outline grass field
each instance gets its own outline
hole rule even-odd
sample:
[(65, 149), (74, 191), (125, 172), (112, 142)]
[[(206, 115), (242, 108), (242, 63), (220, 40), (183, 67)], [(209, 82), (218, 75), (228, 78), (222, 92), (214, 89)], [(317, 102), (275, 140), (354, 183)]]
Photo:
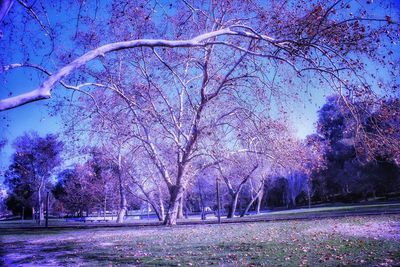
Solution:
[(286, 266), (329, 266), (346, 265), (369, 266), (373, 265), (395, 266), (400, 264), (400, 215), (378, 215), (380, 216), (354, 217), (300, 221), (261, 222), (253, 223), (210, 225), (178, 226), (173, 228), (160, 226), (156, 227), (108, 228), (58, 230), (46, 230), (42, 229), (28, 230), (17, 229), (0, 232), (1, 254), (5, 266), (119, 266), (123, 265), (156, 266), (271, 266), (281, 265)]

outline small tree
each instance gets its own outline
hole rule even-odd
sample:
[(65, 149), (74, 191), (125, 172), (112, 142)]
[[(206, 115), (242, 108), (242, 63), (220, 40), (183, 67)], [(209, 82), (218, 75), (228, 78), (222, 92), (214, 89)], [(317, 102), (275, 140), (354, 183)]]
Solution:
[(59, 179), (53, 191), (56, 197), (69, 212), (76, 213), (82, 216), (84, 211), (88, 213), (95, 208), (103, 208), (105, 213), (108, 204), (112, 208), (114, 199), (113, 197), (115, 192), (114, 188), (109, 188), (113, 181), (106, 173), (106, 171), (99, 171), (91, 160), (83, 164), (74, 166), (74, 169), (64, 171), (59, 175)]
[(44, 195), (46, 191), (50, 189), (50, 178), (54, 169), (62, 163), (61, 154), (64, 144), (58, 140), (56, 135), (49, 134), (44, 137), (40, 137), (37, 133), (34, 132), (29, 134), (25, 134), (17, 138), (14, 143), (15, 152), (13, 155), (12, 162), (6, 173), (5, 182), (9, 188), (9, 196), (7, 200), (9, 204), (19, 202), (21, 206), (27, 206), (29, 202), (33, 206), (39, 210), (39, 224), (44, 220)]

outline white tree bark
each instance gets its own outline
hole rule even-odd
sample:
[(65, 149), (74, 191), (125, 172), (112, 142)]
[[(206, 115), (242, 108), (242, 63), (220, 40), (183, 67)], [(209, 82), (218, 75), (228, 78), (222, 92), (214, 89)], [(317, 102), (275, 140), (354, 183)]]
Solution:
[(125, 217), (127, 212), (127, 201), (126, 197), (125, 186), (122, 175), (123, 175), (122, 167), (122, 163), (121, 148), (119, 148), (118, 159), (118, 184), (120, 196), (120, 207), (117, 218), (116, 222), (119, 223), (123, 223)]
[[(216, 43), (212, 42), (208, 43), (206, 41), (219, 36), (234, 35), (238, 35), (256, 39), (260, 39), (279, 45), (273, 38), (241, 30), (234, 30), (234, 28), (243, 28), (244, 26), (237, 25), (231, 27), (213, 31), (208, 33), (202, 34), (194, 38), (187, 40), (175, 40), (153, 39), (141, 39), (107, 44), (87, 52), (48, 77), (39, 87), (31, 91), (12, 97), (7, 98), (0, 100), (0, 111), (10, 109), (32, 102), (44, 99), (47, 99), (51, 97), (51, 92), (57, 83), (62, 81), (62, 79), (70, 75), (74, 71), (80, 67), (84, 66), (88, 62), (100, 56), (104, 56), (108, 53), (120, 50), (129, 49), (139, 47), (168, 47), (172, 48), (183, 47), (197, 47), (217, 44), (222, 45), (229, 45), (229, 43), (223, 42)], [(236, 47), (241, 50), (246, 51), (245, 48)]]

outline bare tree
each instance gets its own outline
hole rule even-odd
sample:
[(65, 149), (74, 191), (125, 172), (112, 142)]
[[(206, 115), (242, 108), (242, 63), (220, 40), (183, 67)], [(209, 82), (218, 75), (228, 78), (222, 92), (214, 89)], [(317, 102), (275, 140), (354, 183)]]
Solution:
[[(185, 1), (171, 3), (174, 12), (169, 12), (161, 1), (117, 1), (110, 4), (103, 12), (110, 11), (106, 22), (92, 9), (93, 4), (70, 8), (82, 12), (80, 16), (90, 23), (90, 27), (79, 27), (80, 18), (74, 26), (61, 24), (65, 34), (74, 35), (69, 47), (61, 44), (66, 39), (52, 33), (47, 40), (49, 46), (55, 44), (66, 49), (50, 55), (56, 66), (40, 65), (27, 62), (6, 64), (1, 68), (4, 72), (23, 67), (35, 70), (47, 76), (36, 89), (0, 100), (0, 110), (5, 110), (36, 101), (49, 98), (58, 84), (69, 90), (82, 93), (80, 97), (62, 101), (70, 107), (80, 109), (85, 120), (102, 125), (115, 125), (122, 128), (140, 144), (145, 156), (151, 163), (168, 190), (169, 197), (165, 223), (171, 225), (176, 224), (180, 203), (187, 187), (192, 179), (193, 161), (204, 154), (210, 143), (207, 139), (208, 134), (240, 118), (233, 116), (237, 111), (243, 109), (256, 113), (268, 112), (275, 103), (279, 105), (288, 97), (295, 97), (300, 91), (309, 71), (315, 75), (315, 82), (335, 88), (351, 109), (348, 99), (356, 92), (366, 97), (374, 94), (373, 89), (362, 75), (364, 63), (370, 60), (391, 60), (377, 53), (376, 46), (384, 37), (388, 45), (397, 33), (397, 26), (390, 17), (373, 19), (362, 7), (356, 9), (358, 15), (349, 14), (349, 3), (338, 0), (325, 3), (301, 1), (289, 4), (284, 1), (278, 1), (265, 5), (251, 1), (219, 1), (210, 3)], [(45, 30), (51, 25), (35, 18), (37, 27)], [(23, 4), (19, 6), (22, 14), (27, 11)], [(36, 40), (42, 40), (40, 36), (32, 36)], [(11, 21), (15, 17), (7, 16)]]

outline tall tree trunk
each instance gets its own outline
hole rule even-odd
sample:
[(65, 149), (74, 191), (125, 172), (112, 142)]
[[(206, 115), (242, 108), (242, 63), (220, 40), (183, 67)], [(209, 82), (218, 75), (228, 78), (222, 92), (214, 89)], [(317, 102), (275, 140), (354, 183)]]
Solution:
[[(106, 197), (105, 195), (104, 200), (103, 214), (104, 220), (105, 220), (107, 208), (107, 195)], [(99, 214), (100, 216), (100, 212), (99, 210)]]
[(39, 215), (38, 222), (40, 226), (44, 220), (44, 210), (42, 198), (42, 190), (44, 182), (44, 179), (42, 178), (40, 178), (40, 182), (38, 190), (38, 201)]
[(182, 219), (184, 217), (183, 212), (183, 207), (184, 197), (182, 196), (179, 202), (178, 214), (177, 217), (178, 219)]
[(117, 219), (116, 223), (123, 223), (125, 215), (126, 215), (127, 211), (127, 202), (125, 189), (121, 178), (120, 181), (119, 189), (120, 197), (120, 208)]
[(200, 199), (199, 204), (201, 212), (201, 220), (206, 220), (205, 207), (202, 195), (202, 193), (200, 193)]
[(173, 186), (170, 190), (170, 197), (168, 210), (164, 221), (164, 224), (169, 226), (176, 225), (178, 214), (180, 199), (182, 198), (183, 192), (183, 187)]
[[(176, 184), (168, 186), (170, 197), (168, 210), (164, 221), (164, 224), (169, 226), (176, 225), (177, 220), (181, 202), (181, 200), (183, 197), (185, 188), (184, 187), (182, 181), (185, 171), (185, 164), (183, 164), (179, 166), (177, 174)], [(189, 148), (194, 144), (191, 144), (187, 150), (188, 151), (192, 150)], [(187, 156), (183, 156), (183, 162), (185, 160), (184, 158)]]
[(236, 210), (236, 208), (238, 201), (238, 199), (240, 191), (239, 189), (237, 192), (232, 195), (231, 207), (228, 213), (227, 218), (233, 218), (235, 214)]
[(127, 211), (126, 198), (123, 200), (120, 201), (125, 203), (123, 205), (122, 203), (117, 217), (117, 221), (115, 222), (119, 223), (123, 223), (124, 219), (124, 218), (126, 215)]
[(49, 192), (47, 192), (46, 197), (46, 214), (45, 221), (45, 225), (46, 229), (48, 227), (49, 211)]
[(44, 220), (44, 204), (43, 199), (40, 204), (40, 222), (42, 223)]
[(255, 165), (249, 173), (244, 177), (243, 178), (239, 186), (238, 186), (236, 192), (233, 188), (229, 181), (229, 179), (223, 175), (222, 171), (219, 167), (219, 170), (225, 182), (228, 187), (229, 191), (229, 194), (232, 196), (230, 208), (228, 212), (227, 218), (233, 218), (235, 215), (236, 209), (238, 202), (238, 198), (242, 188), (244, 185), (249, 179), (251, 175), (258, 167), (258, 165)]
[(244, 217), (248, 212), (255, 201), (258, 197), (259, 194), (255, 195), (257, 196), (252, 197), (251, 201), (250, 201), (246, 207), (240, 215), (240, 217)]
[(261, 191), (257, 198), (257, 201), (256, 214), (260, 214), (261, 205), (264, 194), (264, 190), (261, 190)]
[(221, 204), (220, 193), (219, 180), (217, 177), (216, 182), (216, 188), (217, 204), (217, 215), (218, 223), (221, 223)]
[(39, 215), (38, 222), (40, 226), (44, 219), (44, 217), (43, 205), (42, 201), (41, 186), (39, 187), (38, 196)]
[(162, 210), (160, 206), (160, 208), (156, 206), (154, 202), (148, 202), (153, 209), (159, 221), (163, 221), (165, 219), (163, 218), (164, 214), (163, 214), (164, 212), (162, 207)]
[(204, 199), (203, 196), (203, 192), (202, 188), (198, 182), (199, 193), (200, 197), (200, 204), (201, 216), (201, 220), (206, 220), (205, 207)]
[(120, 153), (119, 152), (118, 159), (118, 179), (119, 185), (120, 201), (120, 205), (118, 214), (116, 222), (119, 223), (123, 223), (125, 215), (126, 215), (127, 211), (127, 203), (126, 194), (124, 186), (124, 183), (122, 175), (122, 158)]
[(165, 211), (164, 204), (161, 193), (159, 195), (159, 220), (162, 221), (165, 219)]
[(157, 202), (151, 198), (149, 194), (147, 194), (143, 189), (142, 191), (144, 194), (147, 200), (147, 201), (151, 206), (155, 212), (158, 219), (158, 220), (163, 222), (165, 219), (165, 211), (163, 199), (162, 194), (160, 187), (158, 187), (158, 191), (159, 193), (157, 195), (158, 201), (158, 205), (156, 204)]
[(186, 201), (184, 203), (184, 216), (187, 220), (189, 216), (189, 211), (187, 198)]

